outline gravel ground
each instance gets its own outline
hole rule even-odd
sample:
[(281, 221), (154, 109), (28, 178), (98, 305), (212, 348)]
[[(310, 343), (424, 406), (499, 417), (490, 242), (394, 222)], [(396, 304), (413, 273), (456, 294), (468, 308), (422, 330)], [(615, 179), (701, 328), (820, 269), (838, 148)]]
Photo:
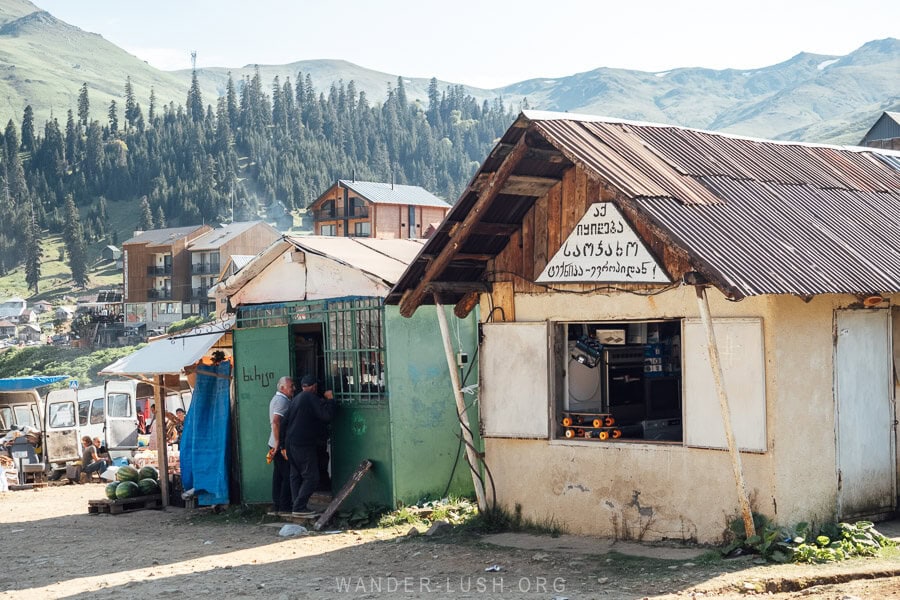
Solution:
[(88, 500), (103, 498), (102, 484), (60, 486), (0, 494), (0, 533), (4, 542), (4, 565), (0, 572), (0, 598), (157, 598), (161, 597), (298, 599), (303, 598), (542, 598), (546, 599), (741, 598), (761, 593), (770, 598), (875, 599), (900, 598), (900, 551), (887, 558), (846, 561), (827, 566), (758, 565), (752, 559), (724, 560), (712, 558), (703, 550), (616, 543), (588, 538), (558, 538), (521, 534), (485, 537), (459, 530), (438, 537), (406, 536), (409, 527), (323, 533), (288, 538), (277, 535), (284, 524), (267, 516), (213, 515), (209, 510), (140, 510), (117, 515), (87, 513)]

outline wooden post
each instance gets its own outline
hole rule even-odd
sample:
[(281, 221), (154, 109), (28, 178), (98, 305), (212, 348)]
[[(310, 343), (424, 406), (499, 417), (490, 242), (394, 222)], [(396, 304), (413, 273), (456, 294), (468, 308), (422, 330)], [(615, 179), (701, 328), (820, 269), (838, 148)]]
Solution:
[(478, 466), (479, 462), (474, 447), (474, 443), (461, 387), (456, 359), (453, 353), (447, 320), (443, 305), (435, 297), (435, 304), (447, 362), (450, 374), (453, 391), (461, 427), (462, 434), (466, 449), (466, 454), (470, 467), (479, 510), (483, 512), (487, 509), (484, 490)]
[(166, 419), (165, 393), (164, 386), (164, 375), (160, 374), (154, 377), (154, 391), (155, 409), (153, 429), (152, 435), (156, 436), (158, 459), (158, 466), (160, 474), (159, 482), (162, 502), (162, 507), (169, 506), (169, 488), (167, 454)]
[(697, 295), (701, 319), (706, 330), (710, 363), (720, 405), (724, 429), (732, 464), (746, 536), (749, 538), (755, 535), (755, 527), (753, 521), (752, 514), (743, 476), (741, 458), (734, 438), (730, 412), (716, 339), (711, 319), (708, 300), (704, 286), (700, 285), (694, 287)]

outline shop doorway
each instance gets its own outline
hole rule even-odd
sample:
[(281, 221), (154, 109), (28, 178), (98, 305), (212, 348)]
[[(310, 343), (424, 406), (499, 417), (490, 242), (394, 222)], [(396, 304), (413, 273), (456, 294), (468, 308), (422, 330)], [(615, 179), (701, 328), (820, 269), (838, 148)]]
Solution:
[[(332, 389), (333, 383), (328, 379), (325, 363), (323, 323), (304, 323), (291, 326), (293, 375), (297, 381), (305, 375), (313, 375), (319, 383), (319, 392), (323, 394), (326, 389)], [(319, 482), (318, 491), (331, 493), (331, 430), (328, 426), (317, 446), (319, 469)], [(298, 394), (300, 390), (299, 381), (296, 387)]]

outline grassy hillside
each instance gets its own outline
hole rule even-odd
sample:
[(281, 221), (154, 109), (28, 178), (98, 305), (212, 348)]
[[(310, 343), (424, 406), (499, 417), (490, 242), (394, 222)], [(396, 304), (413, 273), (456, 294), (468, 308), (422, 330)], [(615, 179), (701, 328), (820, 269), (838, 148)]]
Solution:
[(0, 14), (0, 115), (4, 124), (11, 117), (19, 126), (26, 104), (32, 106), (38, 128), (53, 115), (65, 126), (67, 109), (77, 113), (77, 100), (82, 83), (88, 82), (91, 117), (105, 121), (110, 101), (115, 99), (119, 106), (120, 120), (124, 107), (124, 87), (127, 76), (131, 77), (136, 99), (141, 105), (145, 116), (149, 107), (150, 87), (154, 87), (158, 105), (172, 101), (183, 104), (188, 88), (181, 78), (158, 70), (97, 35), (64, 23), (26, 0), (4, 0)]
[(67, 375), (78, 380), (81, 388), (101, 383), (105, 379), (96, 373), (122, 357), (132, 353), (141, 346), (100, 349), (93, 352), (87, 349), (67, 348), (52, 346), (34, 346), (36, 347), (13, 348), (0, 351), (0, 377), (10, 377), (36, 375)]
[(105, 243), (94, 244), (89, 247), (89, 260), (92, 267), (89, 273), (89, 286), (85, 289), (79, 289), (74, 285), (68, 264), (60, 258), (64, 253), (64, 245), (60, 236), (47, 236), (42, 241), (43, 259), (41, 267), (41, 276), (38, 294), (34, 294), (26, 285), (24, 267), (20, 266), (0, 278), (0, 299), (18, 296), (32, 302), (39, 300), (46, 300), (54, 304), (71, 304), (76, 297), (90, 294), (100, 290), (122, 285), (122, 273), (112, 262), (99, 262), (100, 250)]

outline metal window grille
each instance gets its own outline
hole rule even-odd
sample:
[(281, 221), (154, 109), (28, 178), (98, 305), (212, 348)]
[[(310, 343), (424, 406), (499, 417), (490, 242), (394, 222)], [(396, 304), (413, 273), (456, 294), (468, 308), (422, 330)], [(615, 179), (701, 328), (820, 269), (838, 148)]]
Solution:
[(354, 297), (312, 302), (299, 302), (246, 306), (238, 309), (236, 327), (243, 328), (287, 326), (291, 324), (320, 322), (323, 326), (324, 354), (327, 381), (326, 386), (333, 390), (336, 398), (342, 402), (365, 404), (379, 404), (387, 401), (388, 395), (385, 370), (386, 363), (384, 325), (384, 308), (379, 298), (361, 298)]

